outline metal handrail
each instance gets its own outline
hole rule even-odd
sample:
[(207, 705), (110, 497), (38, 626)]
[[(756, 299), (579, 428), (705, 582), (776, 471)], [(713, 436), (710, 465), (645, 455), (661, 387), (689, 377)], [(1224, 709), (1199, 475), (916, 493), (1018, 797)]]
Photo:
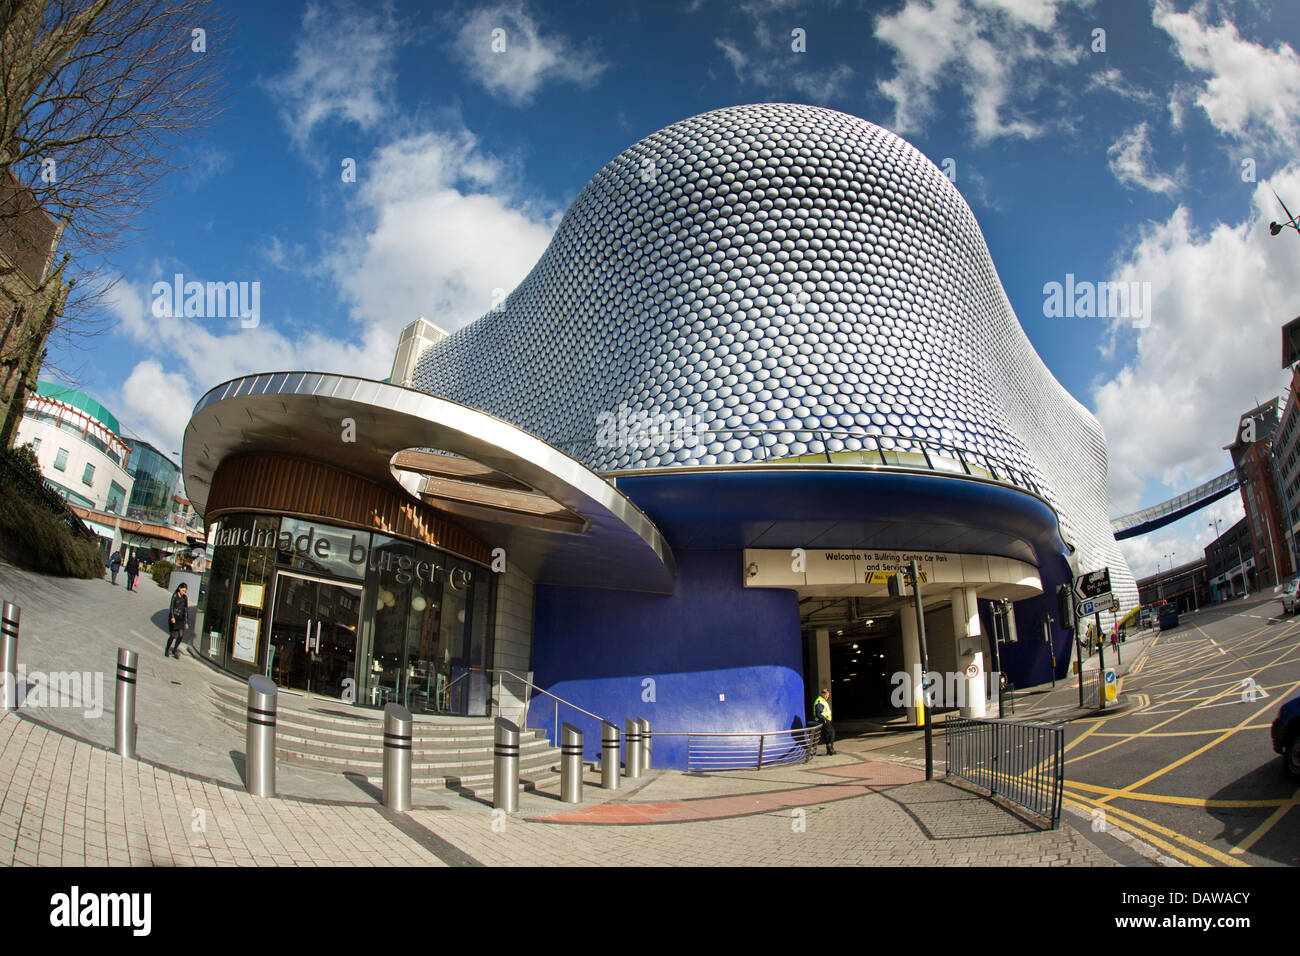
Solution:
[[(752, 768), (760, 771), (765, 766), (809, 761), (820, 740), (821, 724), (808, 727), (779, 731), (751, 732), (654, 732), (653, 737), (687, 736), (687, 769), (702, 772)], [(758, 738), (757, 748), (722, 747), (692, 748), (691, 740), (699, 738)], [(783, 751), (778, 738), (787, 738), (787, 746)]]
[[(496, 672), (498, 676), (498, 707), (500, 700), (501, 684), (499, 679), (501, 674), (507, 674), (534, 690), (546, 695), (556, 701), (555, 709), (554, 732), (553, 742), (558, 746), (558, 706), (562, 703), (583, 714), (603, 723), (613, 723), (562, 698), (538, 686), (531, 681), (503, 668), (496, 668)], [(532, 699), (531, 694), (525, 702), (524, 708), (519, 724), (521, 728), (526, 728), (527, 715)]]
[[(955, 473), (934, 465), (930, 452), (936, 451), (960, 465), (964, 475), (980, 478), (986, 477), (972, 468), (988, 473), (994, 480), (1028, 489), (1044, 497), (1041, 487), (1020, 468), (996, 455), (931, 440), (900, 436), (879, 435), (860, 428), (783, 427), (779, 428), (746, 428), (708, 429), (702, 432), (685, 432), (686, 440), (697, 443), (706, 437), (710, 440), (759, 436), (758, 444), (743, 449), (760, 463), (774, 462), (816, 454), (825, 454), (831, 464), (830, 455), (845, 453), (866, 455), (873, 452), (882, 467), (909, 467), (888, 460), (887, 453), (920, 453), (926, 463), (915, 462), (915, 466), (942, 473)], [(809, 436), (793, 439), (809, 446), (805, 453), (768, 457), (771, 446), (767, 439), (782, 435)], [(565, 451), (576, 446), (595, 444), (599, 438), (593, 437), (555, 442), (556, 447)], [(830, 449), (829, 442), (855, 439), (865, 444), (861, 449)], [(644, 446), (648, 448), (672, 450), (673, 445), (682, 445), (684, 438), (675, 438)]]

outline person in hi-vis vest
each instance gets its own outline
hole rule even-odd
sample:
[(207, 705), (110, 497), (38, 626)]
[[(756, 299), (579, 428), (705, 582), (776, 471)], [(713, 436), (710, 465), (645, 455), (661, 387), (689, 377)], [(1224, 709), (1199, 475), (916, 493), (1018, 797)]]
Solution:
[(834, 744), (834, 734), (830, 701), (831, 694), (829, 688), (823, 688), (820, 696), (814, 701), (813, 718), (822, 725), (822, 736), (827, 748), (827, 755), (835, 755)]

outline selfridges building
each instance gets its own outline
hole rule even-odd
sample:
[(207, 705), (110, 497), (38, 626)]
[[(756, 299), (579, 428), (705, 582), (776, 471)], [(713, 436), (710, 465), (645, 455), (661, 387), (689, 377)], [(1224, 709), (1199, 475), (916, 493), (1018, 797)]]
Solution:
[[(915, 619), (906, 600), (888, 595), (888, 575), (913, 560), (920, 562), (931, 670), (957, 675), (958, 707), (981, 715), (999, 669), (1021, 687), (1066, 672), (1073, 642), (1057, 623), (1056, 587), (1085, 572), (1107, 567), (1123, 610), (1137, 603), (1136, 587), (1108, 526), (1105, 438), (1096, 419), (1058, 384), (1030, 345), (1007, 299), (974, 216), (950, 180), (910, 144), (863, 119), (809, 106), (768, 104), (716, 110), (675, 124), (635, 144), (599, 171), (572, 204), (540, 262), (502, 305), (424, 352), (411, 391), (342, 380), (229, 383), (199, 403), (236, 401), (238, 392), (312, 393), (314, 403), (389, 408), (406, 423), (373, 451), (405, 492), (495, 554), (491, 663), (613, 723), (644, 715), (659, 733), (786, 730), (803, 725), (819, 688), (834, 688), (837, 718), (916, 712), (912, 689), (898, 697), (899, 676), (917, 669)], [(686, 740), (656, 735), (656, 762), (684, 765)], [(528, 724), (552, 729), (550, 706), (528, 715)], [(594, 757), (600, 736), (593, 721), (585, 737)]]

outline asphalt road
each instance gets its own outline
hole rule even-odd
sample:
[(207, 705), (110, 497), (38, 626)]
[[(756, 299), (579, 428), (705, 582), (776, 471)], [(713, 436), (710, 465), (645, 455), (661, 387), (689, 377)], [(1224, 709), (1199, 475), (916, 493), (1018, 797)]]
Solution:
[(1123, 713), (1075, 720), (1067, 725), (1065, 801), (1087, 812), (1094, 828), (1118, 827), (1191, 866), (1300, 865), (1300, 785), (1286, 777), (1279, 756), (1272, 750), (1269, 727), (1281, 703), (1300, 692), (1300, 616), (1283, 616), (1280, 600), (1270, 595), (1230, 603), (1185, 616), (1181, 625), (1150, 640), (1123, 678), (1120, 690), (1131, 704)]

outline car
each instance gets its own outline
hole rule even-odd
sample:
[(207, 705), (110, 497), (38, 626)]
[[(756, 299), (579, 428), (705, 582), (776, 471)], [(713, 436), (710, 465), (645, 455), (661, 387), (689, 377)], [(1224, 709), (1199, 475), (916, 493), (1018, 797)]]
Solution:
[(1293, 614), (1300, 608), (1300, 579), (1293, 579), (1286, 584), (1281, 595), (1281, 599), (1284, 613)]
[(1283, 704), (1271, 726), (1271, 734), (1274, 751), (1282, 755), (1283, 765), (1286, 772), (1292, 779), (1300, 780), (1300, 694)]

